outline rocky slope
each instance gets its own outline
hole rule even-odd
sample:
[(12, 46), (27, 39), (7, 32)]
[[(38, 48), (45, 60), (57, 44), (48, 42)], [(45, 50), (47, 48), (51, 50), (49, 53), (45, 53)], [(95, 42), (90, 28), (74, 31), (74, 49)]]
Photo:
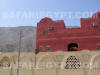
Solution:
[(19, 27), (0, 27), (0, 52), (13, 52), (18, 50), (19, 38), (20, 35), (19, 34), (20, 31), (22, 31), (22, 45), (21, 43), (22, 46), (21, 51), (30, 52), (34, 52), (35, 48), (36, 33), (36, 27), (28, 26), (23, 26)]

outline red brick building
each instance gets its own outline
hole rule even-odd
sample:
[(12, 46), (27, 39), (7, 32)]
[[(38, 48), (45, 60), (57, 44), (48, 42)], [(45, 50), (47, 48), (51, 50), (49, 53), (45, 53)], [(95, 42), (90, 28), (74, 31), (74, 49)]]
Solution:
[(75, 43), (79, 45), (79, 49), (81, 50), (83, 49), (96, 50), (100, 50), (100, 12), (95, 13), (92, 17), (88, 18), (81, 18), (80, 21), (80, 25), (81, 23), (80, 27), (74, 27), (72, 28), (66, 27), (63, 20), (53, 21), (52, 19), (48, 18), (47, 17), (42, 19), (37, 25), (37, 33), (36, 46), (36, 50), (39, 51), (51, 51), (51, 52), (60, 50), (63, 51), (67, 51), (67, 48), (70, 43)]

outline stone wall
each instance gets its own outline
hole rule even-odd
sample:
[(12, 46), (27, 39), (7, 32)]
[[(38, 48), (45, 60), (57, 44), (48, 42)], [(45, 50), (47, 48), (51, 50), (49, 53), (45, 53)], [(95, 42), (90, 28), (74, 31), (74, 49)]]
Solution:
[[(100, 73), (100, 51), (91, 51), (93, 52), (86, 50), (82, 51), (76, 52), (64, 52), (60, 51), (56, 52), (40, 52), (40, 53), (36, 55), (33, 53), (21, 53), (19, 67), (20, 67), (19, 70), (19, 75), (99, 75)], [(16, 75), (17, 71), (18, 63), (18, 58), (17, 60), (18, 54), (16, 53), (0, 53), (0, 75)]]

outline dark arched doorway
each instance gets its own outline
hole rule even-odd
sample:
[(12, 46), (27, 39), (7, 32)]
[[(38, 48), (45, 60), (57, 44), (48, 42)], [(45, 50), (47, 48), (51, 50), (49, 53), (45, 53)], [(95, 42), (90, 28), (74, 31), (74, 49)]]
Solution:
[(78, 44), (76, 43), (69, 43), (68, 46), (68, 51), (78, 51)]

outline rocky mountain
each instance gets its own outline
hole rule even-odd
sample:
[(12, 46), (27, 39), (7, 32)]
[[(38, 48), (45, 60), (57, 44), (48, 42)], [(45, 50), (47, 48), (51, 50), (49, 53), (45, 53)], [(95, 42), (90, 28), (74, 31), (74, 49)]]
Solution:
[(21, 51), (28, 52), (34, 52), (35, 48), (36, 33), (36, 27), (28, 26), (21, 26), (19, 27), (0, 27), (0, 52), (13, 52), (18, 50), (19, 43), (20, 31), (23, 33), (21, 35), (22, 37), (21, 43), (22, 41), (21, 46)]

